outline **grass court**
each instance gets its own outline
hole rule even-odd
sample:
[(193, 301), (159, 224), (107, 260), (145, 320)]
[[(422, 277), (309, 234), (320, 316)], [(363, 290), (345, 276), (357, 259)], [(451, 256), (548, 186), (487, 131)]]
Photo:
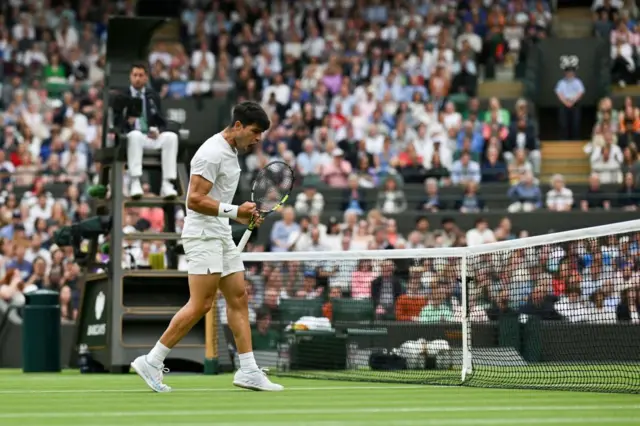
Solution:
[(409, 426), (540, 425), (640, 425), (640, 396), (636, 395), (527, 390), (492, 389), (355, 382), (275, 378), (276, 382), (285, 385), (286, 391), (279, 393), (263, 393), (240, 390), (231, 385), (232, 375), (214, 376), (167, 374), (165, 382), (173, 387), (174, 392), (165, 394), (155, 394), (135, 375), (82, 375), (76, 372), (65, 372), (61, 374), (24, 374), (18, 370), (0, 370), (0, 426), (60, 425), (71, 426), (81, 425), (156, 426), (161, 425), (270, 426), (293, 425), (300, 426), (385, 425)]

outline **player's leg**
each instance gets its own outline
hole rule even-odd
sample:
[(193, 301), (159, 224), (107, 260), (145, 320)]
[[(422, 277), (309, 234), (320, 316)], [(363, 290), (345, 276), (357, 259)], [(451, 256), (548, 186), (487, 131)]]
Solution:
[(148, 138), (141, 132), (137, 130), (133, 130), (127, 134), (127, 162), (128, 170), (131, 180), (129, 196), (133, 198), (140, 198), (143, 194), (142, 185), (140, 181), (142, 174), (142, 164), (144, 148)]
[(190, 296), (189, 300), (172, 319), (168, 327), (149, 354), (138, 357), (130, 366), (139, 374), (151, 389), (157, 392), (169, 392), (171, 388), (162, 383), (164, 368), (164, 361), (172, 349), (212, 307), (215, 298), (222, 269), (222, 246), (219, 240), (188, 239), (183, 241), (188, 264), (188, 275)]
[[(212, 308), (220, 277), (219, 273), (214, 274), (194, 275), (188, 275), (190, 295), (190, 298), (186, 305), (179, 310), (172, 319), (167, 329), (161, 337), (159, 341), (161, 345), (169, 350), (182, 340), (182, 339), (205, 315)], [(154, 353), (153, 349), (149, 355), (151, 360), (161, 364), (167, 355), (160, 353)]]
[(244, 266), (240, 257), (240, 253), (231, 239), (225, 243), (223, 258), (223, 271), (219, 286), (226, 300), (228, 324), (232, 331), (239, 355), (240, 367), (234, 377), (233, 384), (247, 389), (265, 391), (279, 391), (284, 390), (282, 386), (271, 382), (263, 371), (258, 368), (254, 357), (251, 339), (251, 331), (248, 312), (248, 297), (244, 282)]
[(158, 144), (161, 150), (162, 177), (161, 196), (167, 198), (172, 198), (177, 195), (177, 191), (171, 181), (177, 178), (178, 135), (173, 132), (163, 132), (158, 137)]
[(247, 359), (246, 354), (252, 354), (251, 330), (248, 315), (248, 298), (244, 284), (244, 272), (235, 272), (221, 278), (220, 283), (220, 289), (226, 299), (227, 319), (235, 340), (237, 349), (240, 356), (241, 368), (248, 369), (258, 368), (253, 359), (249, 359), (250, 362), (242, 362)]
[(201, 319), (211, 308), (220, 278), (220, 273), (207, 275), (189, 275), (190, 299), (173, 317), (168, 327), (149, 354), (138, 357), (130, 366), (138, 373), (152, 390), (159, 392), (168, 392), (172, 389), (163, 383), (164, 361), (172, 349)]

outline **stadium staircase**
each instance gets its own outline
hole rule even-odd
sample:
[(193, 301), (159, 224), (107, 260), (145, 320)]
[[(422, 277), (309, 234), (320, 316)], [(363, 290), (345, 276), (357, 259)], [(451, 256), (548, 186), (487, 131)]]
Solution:
[(586, 183), (590, 172), (590, 166), (588, 158), (583, 149), (587, 141), (543, 141), (541, 145), (542, 156), (543, 160), (541, 165), (542, 169), (540, 178), (542, 182), (548, 182), (553, 174), (559, 173), (564, 176), (567, 183)]
[(481, 98), (489, 98), (497, 95), (500, 99), (517, 99), (523, 95), (523, 84), (519, 81), (512, 81), (489, 80), (480, 83), (478, 89), (478, 96)]
[(588, 8), (561, 8), (554, 14), (553, 21), (553, 25), (555, 36), (561, 38), (586, 38), (592, 35), (593, 30), (592, 11)]
[(630, 85), (623, 87), (617, 85), (613, 85), (612, 88), (612, 93), (617, 96), (624, 97), (629, 96), (636, 97), (640, 97), (640, 85)]

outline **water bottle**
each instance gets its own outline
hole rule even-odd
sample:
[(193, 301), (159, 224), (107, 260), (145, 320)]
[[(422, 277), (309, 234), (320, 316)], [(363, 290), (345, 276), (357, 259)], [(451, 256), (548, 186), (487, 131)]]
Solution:
[(81, 373), (91, 373), (91, 357), (90, 353), (86, 344), (80, 344), (78, 350), (78, 365)]
[(105, 140), (105, 148), (111, 148), (115, 146), (115, 135), (112, 133), (110, 132), (106, 135)]
[(357, 343), (352, 341), (348, 343), (347, 350), (347, 369), (356, 369), (358, 366), (358, 358), (357, 360), (358, 352), (358, 347)]
[(278, 349), (278, 361), (277, 365), (278, 371), (285, 372), (289, 371), (290, 367), (290, 347), (289, 343), (280, 343)]

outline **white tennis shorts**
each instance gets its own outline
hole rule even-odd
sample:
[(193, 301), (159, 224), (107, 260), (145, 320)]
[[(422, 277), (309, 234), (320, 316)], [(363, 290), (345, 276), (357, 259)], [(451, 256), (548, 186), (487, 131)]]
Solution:
[(184, 238), (182, 241), (188, 266), (188, 275), (200, 275), (220, 273), (222, 277), (245, 270), (243, 263), (241, 259), (241, 254), (232, 238), (230, 237), (216, 238), (201, 237), (191, 238)]

